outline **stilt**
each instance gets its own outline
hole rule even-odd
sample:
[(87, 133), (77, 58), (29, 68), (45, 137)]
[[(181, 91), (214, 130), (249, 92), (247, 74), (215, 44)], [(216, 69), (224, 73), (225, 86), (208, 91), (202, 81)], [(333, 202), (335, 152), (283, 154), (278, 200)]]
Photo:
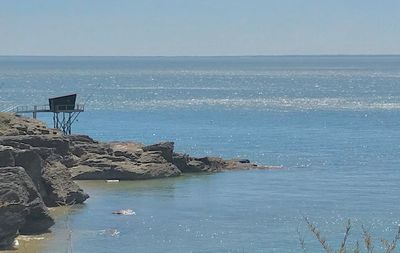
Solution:
[(53, 113), (53, 124), (54, 128), (61, 130), (63, 134), (68, 135), (72, 134), (72, 125), (75, 121), (81, 112), (84, 112), (84, 105), (79, 104), (75, 104), (76, 98), (76, 94), (66, 96), (53, 98), (49, 98), (49, 105), (39, 106), (36, 105), (32, 107), (24, 106), (20, 106), (16, 108), (14, 112), (18, 114), (27, 113), (32, 113), (33, 118), (36, 119), (39, 112), (49, 112)]

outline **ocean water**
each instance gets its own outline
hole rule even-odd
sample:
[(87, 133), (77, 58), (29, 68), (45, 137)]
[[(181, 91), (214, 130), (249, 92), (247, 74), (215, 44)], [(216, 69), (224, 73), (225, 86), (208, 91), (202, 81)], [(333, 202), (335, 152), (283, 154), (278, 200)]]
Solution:
[[(346, 220), (351, 219), (353, 225), (349, 243), (362, 242), (362, 225), (376, 238), (376, 248), (380, 249), (381, 236), (392, 240), (400, 223), (400, 56), (288, 56), (279, 57), (0, 57), (0, 109), (6, 110), (18, 105), (46, 104), (48, 97), (76, 93), (86, 109), (74, 126), (73, 132), (87, 134), (102, 141), (123, 140), (135, 140), (148, 144), (164, 140), (175, 141), (176, 150), (198, 156), (213, 155), (229, 158), (235, 157), (246, 158), (261, 164), (282, 165), (285, 169), (268, 171), (239, 171), (214, 174), (191, 174), (176, 178), (108, 184), (101, 182), (79, 182), (91, 196), (85, 205), (77, 206), (67, 215), (59, 215), (52, 236), (39, 252), (66, 252), (68, 245), (78, 252), (301, 252), (298, 231), (304, 239), (309, 252), (324, 252), (303, 221), (305, 216), (317, 225), (332, 247), (338, 247), (342, 239)], [(111, 211), (125, 208), (135, 209), (136, 216), (114, 216)], [(38, 118), (50, 122), (49, 115), (42, 114)], [(72, 239), (68, 241), (68, 230), (72, 230)]]

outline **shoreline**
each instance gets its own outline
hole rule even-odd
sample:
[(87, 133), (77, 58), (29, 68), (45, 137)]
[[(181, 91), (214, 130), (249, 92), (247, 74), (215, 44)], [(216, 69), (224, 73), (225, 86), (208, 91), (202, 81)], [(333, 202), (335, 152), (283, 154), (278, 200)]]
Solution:
[[(235, 159), (227, 160), (217, 157), (193, 157), (187, 154), (178, 153), (174, 151), (174, 142), (163, 142), (150, 145), (129, 141), (111, 142), (99, 142), (86, 135), (62, 135), (58, 130), (50, 129), (41, 121), (23, 117), (8, 113), (0, 113), (0, 177), (4, 180), (0, 180), (0, 214), (7, 213), (3, 221), (0, 221), (0, 228), (5, 232), (0, 234), (0, 248), (10, 248), (18, 234), (26, 235), (47, 233), (55, 222), (49, 211), (48, 207), (66, 206), (83, 203), (90, 197), (73, 181), (80, 180), (139, 180), (175, 177), (188, 173), (214, 173), (228, 170), (271, 169), (281, 169), (281, 166), (263, 166), (252, 163), (246, 159)], [(5, 194), (1, 192), (12, 192), (12, 194)]]

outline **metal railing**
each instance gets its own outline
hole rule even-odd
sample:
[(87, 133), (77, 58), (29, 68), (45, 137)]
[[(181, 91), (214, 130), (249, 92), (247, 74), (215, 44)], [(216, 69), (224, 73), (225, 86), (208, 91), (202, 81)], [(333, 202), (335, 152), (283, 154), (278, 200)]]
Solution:
[(16, 106), (14, 105), (5, 105), (7, 106), (3, 106), (0, 108), (0, 112), (14, 112), (16, 110)]
[(50, 109), (48, 105), (38, 105), (36, 106), (17, 106), (14, 110), (14, 112), (19, 113), (25, 112), (44, 111), (49, 111), (49, 109)]
[[(63, 111), (84, 111), (84, 105), (82, 104), (75, 104), (75, 106), (69, 105), (60, 105), (54, 106), (53, 110), (52, 111), (58, 112), (58, 111), (62, 112)], [(50, 106), (49, 109), (50, 111)]]
[(20, 106), (14, 107), (13, 112), (18, 113), (40, 112), (54, 112), (73, 111), (84, 111), (84, 105), (82, 104), (76, 104), (74, 107), (70, 105), (60, 105), (54, 106), (53, 110), (52, 111), (49, 105), (44, 105), (26, 106)]

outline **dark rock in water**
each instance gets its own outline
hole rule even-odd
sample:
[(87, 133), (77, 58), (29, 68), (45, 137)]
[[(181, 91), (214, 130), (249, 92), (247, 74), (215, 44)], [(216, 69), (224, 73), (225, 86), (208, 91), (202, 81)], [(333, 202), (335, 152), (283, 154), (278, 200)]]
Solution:
[(54, 206), (74, 204), (79, 204), (83, 202), (90, 197), (75, 183), (71, 180), (72, 176), (68, 169), (59, 161), (54, 160), (46, 162), (42, 174), (43, 181), (46, 187), (47, 192), (47, 196), (44, 200), (47, 206)]
[(167, 162), (171, 163), (173, 162), (173, 158), (174, 142), (162, 142), (160, 143), (151, 145), (143, 147), (143, 151), (161, 151), (162, 155)]
[(165, 163), (161, 164), (153, 163), (148, 163), (146, 164), (141, 164), (138, 168), (144, 176), (144, 178), (143, 179), (160, 178), (177, 176), (181, 175), (181, 171), (174, 165), (171, 163)]
[(187, 163), (187, 169), (183, 172), (206, 172), (207, 170), (207, 169), (205, 165), (202, 161), (196, 160), (192, 160)]
[(189, 156), (186, 154), (174, 153), (173, 156), (173, 164), (178, 167), (177, 168), (183, 172), (183, 173), (188, 171), (190, 169), (188, 168)]
[[(115, 142), (108, 145), (112, 152), (101, 155), (97, 152), (93, 153), (89, 150), (85, 150), (85, 154), (81, 156), (75, 165), (70, 168), (73, 179), (78, 180), (132, 180), (156, 178), (177, 176), (182, 173), (176, 166), (169, 162), (164, 158), (172, 154), (173, 147), (173, 143), (164, 143), (150, 147), (143, 151), (144, 146), (140, 144), (131, 142)], [(106, 144), (96, 144), (101, 146), (106, 147)], [(72, 147), (76, 144), (72, 142)]]
[(237, 159), (236, 161), (240, 163), (247, 164), (251, 163), (250, 162), (250, 160), (246, 159)]
[(221, 171), (226, 167), (226, 163), (222, 158), (216, 157), (204, 157), (202, 158), (194, 158), (194, 160), (201, 161), (205, 166), (206, 171), (211, 172), (216, 172)]
[(0, 172), (0, 247), (10, 247), (18, 233), (18, 231), (23, 234), (31, 234), (45, 232), (55, 223), (49, 215), (47, 208), (44, 204), (43, 201), (32, 180), (22, 167), (1, 167)]
[(177, 166), (183, 173), (188, 172), (216, 172), (221, 171), (225, 169), (226, 163), (222, 158), (216, 157), (193, 158), (186, 155), (179, 154), (175, 154), (174, 157), (174, 163), (178, 165)]
[(253, 169), (264, 170), (268, 170), (281, 169), (284, 167), (280, 166), (270, 166), (258, 165), (254, 163), (248, 162), (244, 162), (244, 163), (240, 160), (235, 159), (231, 160), (227, 160), (225, 161), (226, 163), (225, 168), (222, 170), (249, 170)]
[(72, 175), (73, 179), (78, 180), (136, 180), (143, 179), (160, 178), (167, 177), (178, 176), (182, 173), (175, 165), (168, 163), (158, 164), (160, 163), (133, 164), (131, 163), (118, 163), (120, 164), (115, 164), (111, 167), (98, 167), (88, 166), (82, 165), (71, 168)]
[(282, 167), (258, 166), (246, 159), (232, 160), (226, 160), (216, 157), (208, 157), (196, 158), (183, 154), (174, 153), (174, 142), (164, 142), (148, 146), (130, 141), (124, 142), (101, 143), (85, 135), (62, 136), (59, 131), (48, 129), (40, 122), (9, 114), (0, 113), (0, 247), (9, 247), (12, 243), (18, 232), (30, 234), (46, 231), (54, 222), (48, 214), (46, 206), (56, 206), (84, 202), (88, 197), (72, 179), (93, 180), (137, 180), (178, 176), (187, 172), (217, 172), (226, 170), (245, 169), (273, 169)]

